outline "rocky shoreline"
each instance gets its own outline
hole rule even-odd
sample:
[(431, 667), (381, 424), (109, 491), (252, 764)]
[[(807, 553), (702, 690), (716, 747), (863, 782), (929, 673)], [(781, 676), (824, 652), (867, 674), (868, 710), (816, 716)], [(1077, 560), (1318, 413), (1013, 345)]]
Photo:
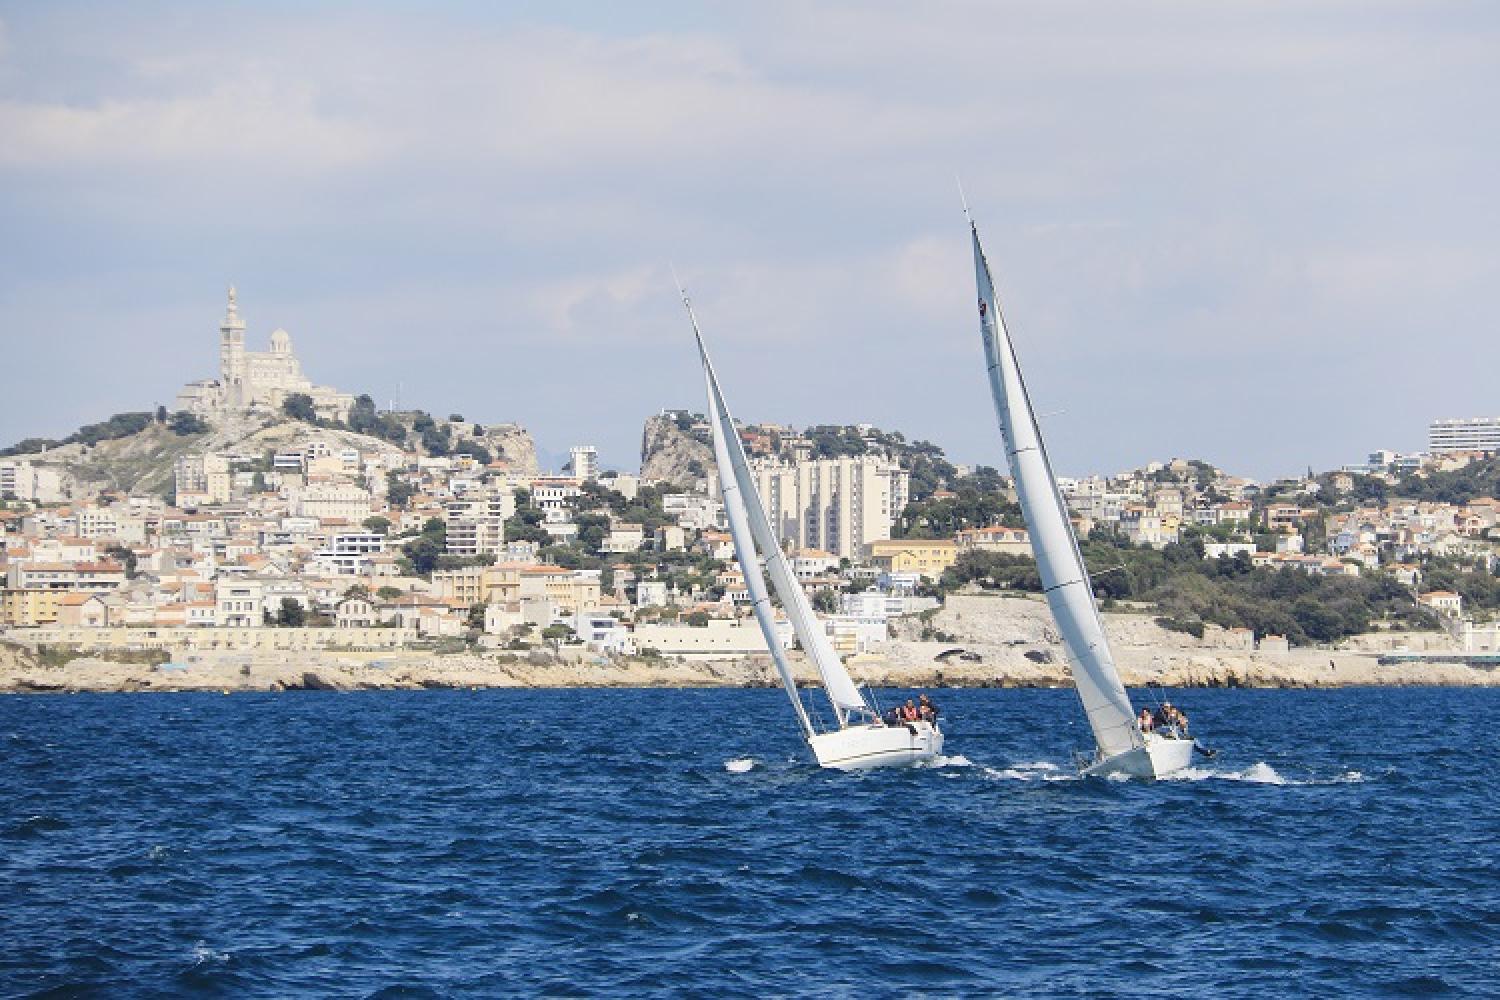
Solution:
[[(184, 651), (167, 664), (142, 663), (140, 657), (81, 656), (60, 663), (16, 644), (0, 644), (0, 693), (67, 693), (71, 692), (361, 690), (456, 688), (768, 688), (778, 683), (768, 657), (710, 660), (606, 657), (566, 647), (557, 652), (502, 653), (477, 651), (446, 655), (420, 651), (271, 654)], [(1379, 663), (1382, 636), (1352, 642), (1335, 649), (1297, 649), (1277, 653), (1234, 647), (1239, 637), (1211, 631), (1201, 639), (1159, 628), (1147, 614), (1108, 614), (1105, 621), (1123, 678), (1130, 687), (1334, 688), (1360, 686), (1500, 686), (1500, 670), (1434, 662)], [(1045, 604), (1019, 597), (955, 596), (930, 620), (907, 619), (881, 653), (853, 658), (848, 665), (858, 681), (889, 688), (996, 687), (1027, 688), (1068, 686), (1071, 681)], [(1412, 648), (1441, 649), (1446, 636), (1411, 635)], [(810, 664), (794, 659), (800, 682), (814, 683)]]

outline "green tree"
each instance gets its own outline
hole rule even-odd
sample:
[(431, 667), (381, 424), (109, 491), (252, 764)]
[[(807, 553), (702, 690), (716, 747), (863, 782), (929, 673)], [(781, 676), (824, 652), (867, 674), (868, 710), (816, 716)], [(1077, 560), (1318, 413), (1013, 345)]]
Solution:
[(388, 535), (391, 527), (391, 521), (383, 516), (375, 515), (364, 520), (362, 523), (365, 528), (372, 533), (382, 535)]
[(310, 395), (303, 393), (292, 393), (283, 400), (282, 409), (284, 414), (293, 419), (309, 423), (316, 423), (317, 416), (313, 399)]
[(110, 545), (104, 550), (104, 554), (115, 561), (121, 563), (124, 567), (127, 578), (132, 579), (136, 578), (137, 574), (138, 557), (134, 551), (123, 545), (116, 543)]
[(816, 611), (826, 614), (834, 614), (838, 612), (839, 606), (838, 600), (833, 592), (825, 589), (817, 591), (812, 597), (812, 605)]
[(610, 529), (610, 520), (606, 515), (582, 513), (575, 515), (574, 521), (578, 526), (577, 541), (588, 552), (598, 554)]
[(307, 618), (306, 609), (299, 601), (291, 597), (284, 597), (281, 601), (276, 623), (281, 626), (297, 628), (305, 626)]
[(446, 543), (446, 525), (441, 519), (432, 518), (425, 523), (421, 532), (416, 538), (403, 546), (402, 551), (413, 574), (425, 578), (430, 578), (434, 569), (438, 568), (440, 559), (445, 553)]
[(205, 433), (210, 429), (208, 424), (198, 416), (187, 411), (177, 411), (166, 420), (166, 427), (173, 433), (179, 436), (190, 436)]
[(407, 480), (401, 470), (390, 470), (387, 474), (387, 502), (394, 509), (405, 509), (416, 492), (416, 487)]
[(451, 448), (451, 453), (455, 455), (468, 455), (474, 457), (479, 463), (487, 465), (493, 461), (493, 454), (480, 443), (472, 439), (463, 439)]
[(543, 512), (533, 507), (520, 505), (519, 496), (526, 491), (518, 491), (518, 502), (517, 511), (505, 524), (505, 541), (530, 541), (542, 546), (551, 545), (552, 535), (541, 527), (544, 517)]

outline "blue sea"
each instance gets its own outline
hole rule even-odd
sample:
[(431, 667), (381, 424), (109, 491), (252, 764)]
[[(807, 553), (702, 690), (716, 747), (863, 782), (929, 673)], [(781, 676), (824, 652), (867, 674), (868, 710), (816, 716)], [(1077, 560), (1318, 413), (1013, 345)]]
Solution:
[(531, 995), (838, 996), (1494, 996), (1500, 993), (1500, 798), (1495, 789), (1500, 691), (1409, 690), (1169, 692), (1218, 756), (1170, 782), (1121, 782), (1073, 777), (1072, 753), (1090, 744), (1071, 691), (939, 691), (950, 755), (937, 766), (846, 775), (810, 766), (779, 691), (484, 691), (0, 697), (0, 993), (6, 996), (426, 997)]

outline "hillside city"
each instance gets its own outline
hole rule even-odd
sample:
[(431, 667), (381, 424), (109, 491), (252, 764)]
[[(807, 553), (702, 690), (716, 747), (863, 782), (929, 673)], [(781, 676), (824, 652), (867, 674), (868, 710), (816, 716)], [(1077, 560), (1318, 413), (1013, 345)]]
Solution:
[[(219, 330), (219, 375), (186, 384), (171, 408), (120, 414), (62, 440), (26, 440), (0, 454), (0, 624), (5, 638), (37, 647), (168, 651), (584, 648), (599, 655), (734, 657), (766, 652), (725, 525), (705, 419), (694, 411), (666, 410), (645, 421), (640, 473), (602, 471), (594, 447), (574, 446), (565, 469), (544, 473), (525, 429), (376, 406), (372, 398), (313, 383), (303, 372), (286, 330), (272, 332), (268, 352), (248, 352), (234, 288)], [(1103, 603), (1149, 608), (1166, 627), (1202, 636), (1206, 626), (1238, 631), (1263, 649), (1334, 642), (1357, 633), (1442, 628), (1462, 652), (1496, 651), (1500, 582), (1500, 417), (1433, 421), (1427, 453), (1378, 452), (1338, 470), (1260, 483), (1197, 460), (1177, 459), (1118, 474), (1059, 480)], [(953, 466), (938, 446), (865, 425), (798, 428), (762, 424), (741, 431), (769, 517), (840, 654), (878, 652), (899, 616), (923, 615), (956, 589), (1039, 591), (1025, 526), (1006, 477), (994, 468)]]

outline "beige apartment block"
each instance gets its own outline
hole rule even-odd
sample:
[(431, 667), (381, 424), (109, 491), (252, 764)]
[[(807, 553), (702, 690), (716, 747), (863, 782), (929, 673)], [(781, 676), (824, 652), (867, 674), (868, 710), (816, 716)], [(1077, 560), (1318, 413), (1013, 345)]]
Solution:
[(957, 532), (955, 540), (961, 551), (973, 550), (1022, 555), (1032, 555), (1028, 532), (1023, 528), (1016, 528), (1001, 526), (981, 528), (965, 529)]
[(231, 498), (231, 477), (229, 461), (225, 456), (212, 453), (202, 453), (182, 456), (176, 460), (174, 471), (174, 481), (177, 506), (191, 506), (228, 503)]
[(60, 607), (63, 599), (71, 595), (69, 591), (41, 588), (8, 588), (0, 591), (0, 626), (11, 627), (30, 627), (53, 623), (58, 620)]
[(516, 503), (513, 491), (503, 486), (489, 486), (481, 490), (450, 501), (445, 505), (444, 518), (447, 527), (446, 538), (446, 550), (453, 554), (467, 556), (503, 554), (506, 549), (505, 522), (515, 514)]
[[(822, 549), (839, 558), (856, 558), (869, 543), (889, 538), (894, 521), (906, 504), (909, 487), (909, 474), (887, 459), (871, 456), (785, 461), (755, 461), (750, 466), (774, 533), (783, 546), (795, 549)], [(711, 485), (717, 490), (717, 477)]]
[(894, 573), (916, 573), (927, 579), (936, 579), (957, 560), (958, 544), (950, 539), (915, 540), (911, 539), (895, 539), (872, 542), (868, 547), (870, 562), (881, 570)]

